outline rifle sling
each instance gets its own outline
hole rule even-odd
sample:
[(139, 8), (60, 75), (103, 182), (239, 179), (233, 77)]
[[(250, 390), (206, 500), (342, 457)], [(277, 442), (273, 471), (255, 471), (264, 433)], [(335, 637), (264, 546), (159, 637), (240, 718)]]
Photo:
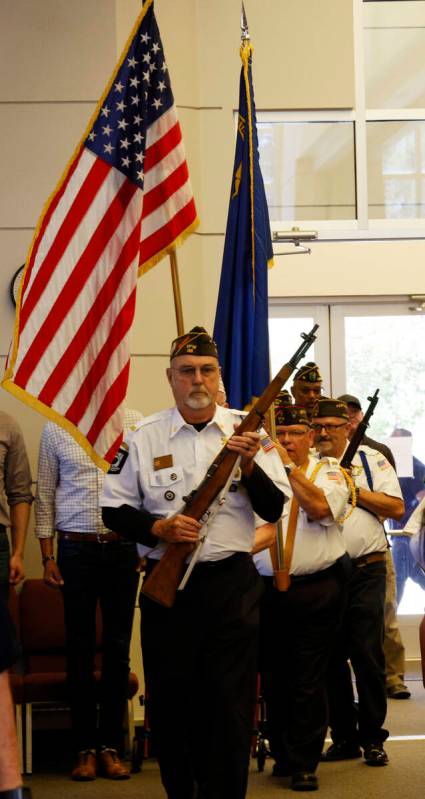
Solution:
[[(289, 517), (284, 549), (284, 560), (283, 567), (275, 570), (275, 584), (279, 591), (288, 591), (290, 584), (290, 568), (291, 568), (299, 511), (299, 504), (294, 495), (291, 500), (291, 507)], [(317, 474), (323, 463), (318, 462), (315, 467), (309, 479), (313, 483)], [(309, 463), (309, 459), (299, 468), (305, 474)], [(272, 551), (271, 553), (273, 567), (274, 567)]]

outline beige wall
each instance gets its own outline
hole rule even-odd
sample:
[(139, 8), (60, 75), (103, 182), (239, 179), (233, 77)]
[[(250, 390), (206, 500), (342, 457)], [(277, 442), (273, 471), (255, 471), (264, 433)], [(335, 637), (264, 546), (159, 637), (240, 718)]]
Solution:
[[(25, 258), (41, 208), (52, 191), (82, 133), (142, 4), (138, 0), (4, 0), (0, 4), (0, 153), (1, 175), (0, 210), (0, 244), (2, 255), (0, 272), (1, 366), (12, 334), (14, 314), (8, 295), (9, 279)], [(198, 235), (192, 236), (178, 253), (186, 328), (198, 323), (213, 327), (234, 150), (234, 111), (237, 106), (239, 75), (239, 0), (156, 0), (156, 11), (180, 117), (201, 223)], [(245, 4), (254, 46), (254, 82), (257, 108), (349, 108), (353, 105), (352, 36), (352, 0), (246, 0)], [(423, 242), (312, 244), (312, 256), (278, 259), (270, 275), (270, 295), (280, 297), (424, 293)], [(163, 261), (139, 282), (136, 318), (132, 333), (132, 368), (127, 403), (148, 413), (171, 402), (163, 372), (175, 326), (168, 261)], [(21, 419), (34, 471), (43, 419), (2, 391), (1, 406)], [(28, 549), (29, 574), (40, 574), (38, 553), (32, 541)]]

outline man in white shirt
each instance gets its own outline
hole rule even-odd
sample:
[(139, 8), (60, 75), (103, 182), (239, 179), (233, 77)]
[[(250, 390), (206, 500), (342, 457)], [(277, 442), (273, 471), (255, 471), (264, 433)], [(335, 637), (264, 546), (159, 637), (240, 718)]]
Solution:
[(348, 499), (348, 491), (344, 477), (336, 460), (324, 458), (320, 461), (309, 453), (314, 439), (305, 407), (282, 405), (275, 408), (276, 429), (283, 466), (288, 475), (293, 494), (289, 507), (289, 514), (282, 521), (282, 536), (284, 551), (284, 567), (290, 574), (289, 590), (281, 591), (271, 585), (273, 570), (269, 549), (255, 554), (254, 561), (260, 573), (265, 576), (266, 590), (262, 605), (261, 658), (262, 688), (267, 707), (267, 726), (272, 755), (276, 761), (273, 771), (274, 776), (290, 775), (292, 790), (315, 790), (319, 786), (315, 772), (322, 751), (328, 722), (326, 688), (326, 673), (331, 646), (340, 620), (346, 592), (347, 570), (350, 566), (341, 531), (341, 522)]
[(183, 591), (179, 591), (173, 608), (163, 607), (141, 593), (141, 624), (143, 657), (149, 703), (148, 708), (163, 784), (169, 799), (193, 799), (195, 789), (198, 799), (243, 799), (246, 792), (254, 708), (257, 665), (258, 605), (263, 586), (250, 557), (256, 525), (276, 521), (281, 515), (286, 492), (291, 492), (274, 445), (268, 438), (262, 447), (259, 432), (232, 435), (243, 414), (215, 404), (219, 387), (219, 368), (216, 345), (203, 328), (197, 327), (172, 342), (168, 379), (177, 405), (145, 419), (136, 432), (130, 436), (105, 480), (102, 502), (104, 523), (124, 536), (140, 542), (139, 553), (147, 557), (147, 575), (152, 571), (169, 543), (198, 544), (203, 524), (181, 512), (187, 497), (199, 485), (218, 452), (226, 445), (242, 459), (224, 503), (207, 526), (207, 534), (197, 563)]
[[(328, 687), (331, 732), (333, 743), (322, 758), (327, 761), (361, 757), (359, 745), (363, 747), (365, 763), (372, 766), (385, 766), (389, 760), (383, 746), (389, 732), (383, 728), (387, 708), (385, 658), (383, 649), (387, 543), (382, 521), (386, 517), (400, 518), (404, 511), (401, 491), (395, 472), (383, 454), (362, 444), (353, 459), (351, 471), (352, 488), (351, 501), (352, 508), (344, 522), (343, 533), (346, 547), (352, 563), (352, 570), (348, 588), (348, 603), (329, 670)], [(312, 423), (316, 438), (316, 446), (321, 456), (332, 456), (340, 461), (348, 445), (349, 418), (347, 405), (339, 400), (323, 398), (318, 403)], [(348, 657), (355, 673), (358, 698), (358, 710), (356, 714)], [(368, 471), (373, 488), (369, 488)]]

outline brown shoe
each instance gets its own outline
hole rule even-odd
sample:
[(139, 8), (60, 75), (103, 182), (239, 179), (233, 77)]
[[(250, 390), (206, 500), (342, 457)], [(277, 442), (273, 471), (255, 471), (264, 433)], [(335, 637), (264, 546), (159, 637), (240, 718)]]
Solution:
[(77, 781), (91, 781), (96, 779), (96, 758), (94, 750), (83, 750), (78, 753), (76, 765), (71, 774), (71, 779)]
[(105, 748), (99, 754), (99, 762), (102, 773), (106, 778), (117, 780), (129, 779), (130, 775), (129, 771), (121, 762), (115, 749)]

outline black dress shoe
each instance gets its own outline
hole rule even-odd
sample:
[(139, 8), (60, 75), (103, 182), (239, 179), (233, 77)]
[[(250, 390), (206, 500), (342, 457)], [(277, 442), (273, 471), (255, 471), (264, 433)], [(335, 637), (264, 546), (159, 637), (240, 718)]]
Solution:
[(272, 773), (272, 777), (286, 777), (291, 776), (291, 770), (288, 765), (276, 762), (273, 766)]
[(364, 747), (364, 759), (366, 764), (370, 766), (383, 766), (388, 765), (389, 759), (381, 743), (373, 743), (375, 744), (370, 744)]
[(330, 762), (349, 759), (361, 758), (361, 751), (359, 746), (355, 742), (349, 741), (339, 741), (341, 742), (336, 742), (330, 745), (326, 752), (323, 752), (320, 758), (321, 762)]
[(296, 772), (291, 776), (290, 789), (297, 791), (313, 791), (318, 789), (318, 780), (315, 774), (307, 772)]
[(405, 685), (400, 683), (387, 688), (387, 697), (394, 699), (408, 699), (411, 697), (411, 693)]

